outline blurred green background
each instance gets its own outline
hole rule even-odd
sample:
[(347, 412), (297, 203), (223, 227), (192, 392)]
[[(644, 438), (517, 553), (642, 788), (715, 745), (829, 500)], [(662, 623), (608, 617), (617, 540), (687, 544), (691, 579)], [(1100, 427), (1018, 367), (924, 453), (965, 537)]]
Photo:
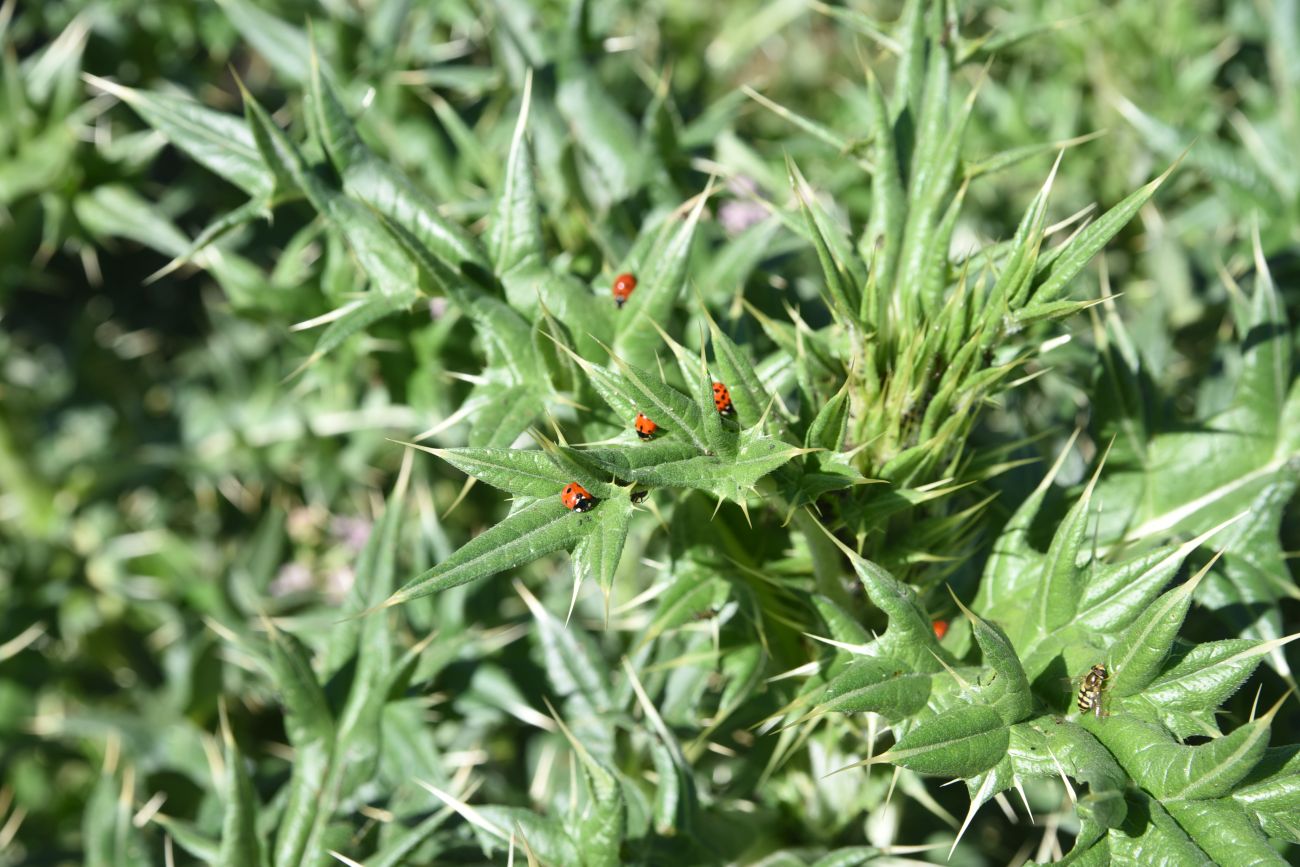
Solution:
[[(228, 636), (273, 615), (304, 635), (333, 629), (363, 548), (403, 458), (402, 441), (452, 416), (470, 392), (478, 356), (470, 323), (436, 299), (356, 333), (305, 369), (320, 331), (295, 328), (347, 300), (355, 274), (344, 248), (302, 201), (236, 227), (191, 262), (159, 274), (205, 228), (246, 202), (241, 186), (180, 153), (98, 81), (193, 97), (217, 111), (241, 113), (237, 78), (283, 123), (300, 112), (307, 27), (359, 115), (366, 139), (476, 233), (501, 179), (525, 67), (548, 94), (580, 63), (653, 171), (622, 188), (589, 161), (580, 111), (543, 113), (534, 130), (549, 246), (566, 269), (598, 288), (638, 225), (700, 191), (715, 173), (723, 189), (706, 214), (704, 249), (715, 252), (790, 196), (783, 161), (788, 154), (848, 223), (860, 225), (871, 206), (857, 163), (870, 136), (863, 88), (866, 72), (893, 79), (884, 27), (901, 14), (897, 2), (603, 2), (291, 0), (8, 0), (0, 11), (0, 799), (0, 864), (95, 863), (86, 816), (109, 767), (141, 825), (110, 861), (163, 864), (163, 827), (149, 820), (156, 809), (202, 830), (220, 827), (214, 789), (222, 703), (269, 799), (284, 776), (284, 725), (271, 682)], [(1228, 401), (1240, 356), (1227, 334), (1234, 299), (1222, 275), (1249, 270), (1255, 232), (1291, 322), (1300, 321), (1300, 12), (1293, 0), (1198, 2), (1023, 0), (957, 3), (966, 84), (978, 93), (961, 161), (972, 180), (953, 249), (1007, 239), (1051, 168), (1057, 143), (1097, 134), (1067, 149), (1055, 183), (1053, 218), (1117, 202), (1187, 151), (1178, 171), (1079, 282), (1071, 297), (1097, 298), (1105, 282), (1145, 360), (1154, 398), (1172, 419), (1205, 419)], [(420, 639), (438, 623), (449, 649), (419, 670), (426, 701), (409, 718), (444, 755), (475, 751), (487, 801), (525, 802), (530, 777), (506, 696), (534, 693), (546, 661), (520, 637), (529, 614), (501, 578), (487, 588), (460, 588), (413, 614), (408, 634)], [(1052, 353), (1046, 374), (989, 410), (971, 449), (1021, 442), (1017, 457), (1050, 457), (1088, 416), (1097, 358), (1089, 312), (1066, 323), (1075, 340)], [(762, 832), (722, 847), (736, 863), (757, 863), (767, 850), (872, 840), (868, 817), (835, 801), (834, 778), (763, 779), (739, 760), (723, 813), (760, 813)], [(739, 285), (709, 284), (714, 253), (696, 256), (696, 288), (718, 316), (739, 317), (739, 296), (775, 316), (787, 303), (820, 325), (817, 258), (787, 232), (773, 232), (756, 242)], [(501, 514), (501, 496), (478, 485), (450, 515), (464, 477), (450, 466), (417, 458), (398, 577), (441, 559)], [(906, 785), (887, 809), (904, 844), (952, 840), (944, 814), (963, 815), (964, 792)], [(989, 809), (950, 863), (997, 864), (1035, 855), (1043, 831)], [(566, 557), (519, 569), (552, 613), (566, 610), (571, 586)], [(1012, 468), (993, 485), (1002, 519), (1041, 477), (1042, 465)], [(576, 613), (612, 660), (626, 650), (621, 630), (603, 631), (596, 600)], [(986, 538), (954, 551), (954, 585), (970, 587), (988, 547)], [(1280, 530), (1293, 582), (1300, 525), (1293, 503)], [(466, 831), (441, 864), (482, 861)], [(1297, 631), (1300, 611), (1293, 593), (1278, 604), (1283, 635)], [(570, 18), (585, 6), (591, 43), (572, 45)], [(637, 615), (621, 608), (643, 585), (618, 588), (615, 619)], [(1278, 696), (1291, 680), (1267, 672), (1265, 695)], [(1072, 458), (1062, 483), (1078, 484), (1086, 466)], [(1276, 729), (1300, 731), (1293, 701)], [(1024, 159), (1001, 167), (986, 161), (1025, 148)], [(737, 332), (761, 344), (759, 330), (740, 321)], [(1206, 620), (1195, 637), (1225, 637)], [(791, 121), (762, 98), (810, 120)], [(941, 861), (947, 847), (910, 857)], [(627, 556), (655, 558), (640, 542)], [(454, 425), (441, 442), (464, 442)]]

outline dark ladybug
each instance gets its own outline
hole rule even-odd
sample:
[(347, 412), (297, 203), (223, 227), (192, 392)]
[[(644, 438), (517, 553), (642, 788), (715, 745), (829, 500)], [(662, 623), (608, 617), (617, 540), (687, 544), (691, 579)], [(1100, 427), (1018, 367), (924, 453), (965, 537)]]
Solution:
[(637, 434), (642, 440), (650, 440), (656, 435), (659, 429), (657, 424), (642, 413), (638, 412), (634, 422), (634, 427)]
[(722, 382), (713, 382), (712, 386), (714, 403), (716, 408), (719, 413), (725, 416), (732, 416), (734, 413), (734, 407), (727, 387)]
[(617, 276), (613, 284), (612, 290), (612, 294), (618, 307), (621, 308), (628, 299), (637, 285), (637, 279), (632, 273), (624, 273)]
[(576, 512), (586, 512), (592, 509), (598, 501), (583, 487), (574, 481), (565, 486), (561, 493), (561, 498), (565, 507)]

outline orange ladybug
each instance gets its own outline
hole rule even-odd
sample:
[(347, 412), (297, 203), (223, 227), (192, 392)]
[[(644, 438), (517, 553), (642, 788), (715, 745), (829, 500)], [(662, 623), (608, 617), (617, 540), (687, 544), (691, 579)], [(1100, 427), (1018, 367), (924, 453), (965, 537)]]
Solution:
[(734, 407), (727, 387), (722, 382), (713, 382), (712, 387), (714, 403), (716, 408), (719, 413), (725, 416), (730, 416), (734, 414)]
[(634, 428), (638, 436), (643, 440), (651, 440), (658, 432), (658, 425), (647, 417), (642, 413), (638, 412), (634, 422)]
[(932, 623), (934, 633), (937, 639), (942, 640), (948, 631), (949, 625), (946, 620), (938, 619)]
[(632, 273), (624, 273), (617, 276), (613, 284), (612, 290), (612, 294), (618, 307), (621, 308), (628, 299), (637, 285), (637, 279)]
[(565, 507), (576, 512), (586, 512), (592, 509), (598, 501), (582, 486), (574, 481), (565, 486), (561, 493), (561, 498)]

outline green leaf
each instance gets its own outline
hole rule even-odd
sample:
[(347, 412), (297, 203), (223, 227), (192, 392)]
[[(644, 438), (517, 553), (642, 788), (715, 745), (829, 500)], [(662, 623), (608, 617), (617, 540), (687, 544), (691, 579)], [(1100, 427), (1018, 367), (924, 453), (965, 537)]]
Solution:
[(388, 599), (384, 607), (400, 604), (523, 565), (549, 553), (570, 547), (595, 526), (594, 513), (577, 513), (565, 508), (558, 495), (531, 502), (511, 514), (501, 522), (475, 537), (441, 563), (412, 579)]
[(408, 294), (388, 295), (376, 293), (345, 306), (343, 315), (333, 320), (317, 340), (313, 350), (313, 357), (318, 358), (330, 353), (350, 338), (375, 322), (409, 308), (418, 296), (412, 292)]
[(1117, 698), (1137, 693), (1153, 681), (1160, 671), (1185, 618), (1191, 604), (1193, 592), (1204, 574), (1204, 570), (1197, 576), (1163, 595), (1126, 629), (1109, 649), (1108, 655), (1111, 678), (1109, 689)]
[(522, 840), (527, 840), (529, 847), (543, 864), (583, 864), (581, 850), (558, 819), (540, 816), (531, 810), (515, 807), (485, 805), (474, 808), (478, 814), (497, 829), (495, 839), (502, 849), (506, 848), (512, 832), (515, 832), (516, 846), (522, 846)]
[(227, 729), (225, 735), (225, 777), (223, 789), (225, 804), (221, 843), (216, 863), (222, 867), (244, 867), (261, 864), (261, 848), (256, 828), (258, 806), (252, 784), (245, 767), (243, 757)]
[(139, 832), (131, 823), (131, 808), (134, 792), (123, 792), (123, 785), (114, 773), (102, 771), (92, 791), (81, 818), (85, 864), (89, 867), (116, 867), (121, 864), (143, 863), (148, 859)]
[(1069, 622), (1075, 616), (1083, 588), (1084, 574), (1078, 564), (1080, 552), (1087, 537), (1089, 504), (1097, 476), (1094, 476), (1084, 493), (1058, 526), (1042, 566), (1042, 575), (1034, 606), (1035, 628), (1042, 633), (1049, 633)]
[(558, 496), (565, 485), (574, 480), (568, 473), (556, 465), (548, 454), (540, 450), (496, 448), (470, 448), (438, 449), (421, 446), (415, 447), (433, 454), (469, 475), (516, 496), (542, 499)]
[(688, 566), (675, 578), (659, 599), (654, 615), (641, 640), (641, 644), (648, 643), (667, 631), (681, 626), (689, 622), (697, 615), (717, 608), (726, 600), (730, 592), (729, 586), (725, 580), (706, 571)]
[(1128, 196), (1084, 229), (1044, 267), (1040, 266), (1033, 295), (1035, 301), (1041, 304), (1054, 300), (1067, 289), (1069, 284), (1088, 263), (1133, 217), (1144, 204), (1149, 200), (1177, 166), (1177, 162), (1158, 177)]
[(1093, 564), (1075, 619), (1082, 628), (1103, 631), (1114, 631), (1130, 624), (1135, 617), (1147, 610), (1159, 593), (1174, 577), (1187, 556), (1225, 526), (1220, 525), (1180, 546), (1159, 548), (1117, 564)]
[(822, 210), (809, 187), (792, 161), (787, 155), (787, 172), (824, 275), (828, 295), (827, 306), (840, 314), (841, 321), (854, 322), (859, 308), (859, 288), (850, 274), (844, 257), (851, 248), (847, 239)]
[(568, 275), (556, 275), (544, 266), (525, 263), (517, 266), (501, 278), (511, 307), (528, 315), (536, 316), (540, 307), (566, 327), (579, 354), (590, 358), (599, 352), (603, 343), (612, 339), (614, 327), (611, 317), (612, 304), (594, 298), (584, 285)]
[(742, 428), (752, 427), (767, 409), (772, 392), (762, 381), (745, 351), (721, 330), (710, 317), (709, 323), (714, 362), (721, 379), (727, 386), (732, 397), (737, 420)]
[(505, 451), (528, 429), (543, 411), (544, 405), (537, 392), (537, 386), (533, 384), (524, 384), (508, 386), (492, 383), (476, 393), (475, 397), (484, 402), (476, 414), (468, 437), (469, 447)]
[(982, 687), (981, 692), (990, 701), (991, 705), (1008, 724), (1019, 722), (1029, 716), (1033, 705), (1033, 701), (1028, 680), (1010, 640), (999, 626), (982, 619), (965, 608), (965, 613), (972, 623), (974, 636), (982, 651), (984, 663), (992, 669), (992, 682)]
[(125, 237), (171, 256), (183, 255), (190, 246), (189, 239), (169, 220), (159, 213), (158, 206), (145, 200), (128, 187), (116, 184), (106, 184), (95, 187), (91, 192), (75, 197), (72, 209), (85, 229), (100, 237)]
[(1095, 720), (1090, 716), (1083, 716), (1082, 721), (1141, 787), (1166, 803), (1176, 799), (1223, 798), (1243, 779), (1263, 756), (1268, 745), (1272, 713), (1238, 728), (1230, 734), (1196, 746), (1186, 746), (1177, 742), (1159, 726), (1122, 714)]
[[(739, 502), (760, 479), (784, 464), (801, 452), (780, 441), (751, 431), (741, 433), (737, 457), (729, 458), (714, 455), (692, 456), (642, 466), (624, 465), (623, 471), (617, 471), (620, 477), (654, 486), (692, 488), (708, 492), (722, 498)], [(612, 468), (616, 465), (605, 452), (595, 459)]]
[(622, 788), (612, 770), (603, 763), (595, 759), (584, 749), (579, 749), (578, 754), (586, 779), (591, 802), (573, 823), (573, 836), (582, 841), (583, 864), (589, 867), (613, 867), (621, 863), (619, 852), (626, 822), (625, 807)]
[(635, 365), (646, 366), (653, 362), (659, 339), (652, 323), (665, 327), (686, 280), (694, 235), (710, 190), (706, 190), (696, 198), (688, 214), (676, 228), (670, 220), (660, 229), (657, 241), (646, 259), (645, 272), (638, 275), (638, 286), (616, 317), (616, 334), (613, 346), (615, 353)]
[(127, 87), (99, 77), (87, 75), (87, 80), (96, 87), (119, 98), (171, 143), (217, 175), (241, 188), (254, 200), (265, 200), (271, 195), (275, 184), (273, 174), (262, 161), (248, 124), (241, 118), (206, 108), (190, 98), (170, 93), (150, 92)]
[(885, 657), (861, 657), (856, 659), (827, 683), (817, 705), (818, 712), (833, 712), (846, 713), (869, 712), (879, 713), (889, 721), (900, 721), (912, 716), (924, 708), (930, 696), (931, 678), (929, 674), (916, 674), (907, 670), (901, 662)]
[(575, 59), (560, 63), (556, 106), (571, 128), (572, 142), (589, 158), (582, 164), (591, 168), (588, 193), (602, 210), (630, 196), (640, 184), (645, 164), (636, 126), (633, 121), (603, 87), (586, 65)]
[(532, 85), (530, 75), (522, 96), (519, 116), (513, 136), (501, 190), (494, 209), (487, 240), (494, 271), (500, 277), (522, 266), (543, 264), (544, 256), (539, 204), (535, 184), (532, 152), (526, 137)]
[(810, 600), (827, 626), (833, 639), (842, 643), (865, 645), (872, 639), (868, 630), (847, 611), (835, 602), (819, 594), (814, 594)]
[(1255, 814), (1292, 818), (1300, 808), (1300, 746), (1290, 746), (1269, 748), (1261, 760), (1233, 793), (1231, 798)]
[(294, 84), (305, 85), (310, 78), (311, 47), (307, 34), (302, 30), (276, 17), (249, 0), (218, 0), (226, 16), (243, 37), (283, 76)]
[(898, 741), (894, 747), (875, 758), (921, 773), (954, 777), (970, 777), (991, 768), (1006, 754), (1009, 742), (1009, 729), (993, 709), (983, 705), (959, 705), (923, 722)]
[(334, 732), (334, 721), (323, 691), (312, 668), (310, 656), (305, 646), (289, 631), (271, 626), (269, 633), (269, 655), (271, 674), (279, 697), (285, 708), (285, 728), (290, 744), (300, 750), (309, 746), (331, 743)]
[[(619, 372), (617, 377), (606, 370), (586, 362), (580, 362), (597, 390), (612, 408), (625, 414), (632, 407), (645, 414), (663, 428), (665, 433), (679, 436), (691, 444), (699, 452), (708, 452), (708, 447), (704, 433), (703, 417), (698, 403), (664, 382), (656, 374), (622, 361), (615, 355), (614, 360)], [(636, 416), (634, 412), (628, 423)]]
[(573, 562), (577, 580), (586, 575), (592, 575), (608, 598), (628, 533), (633, 507), (631, 500), (624, 496), (603, 500), (599, 509), (593, 510), (596, 518), (595, 526), (578, 542), (573, 551)]
[(158, 813), (151, 820), (164, 829), (168, 836), (185, 851), (194, 857), (207, 863), (216, 863), (220, 850), (220, 842), (210, 838), (199, 832), (192, 824)]
[(415, 264), (378, 218), (358, 203), (329, 188), (314, 174), (297, 148), (275, 124), (265, 110), (245, 91), (245, 108), (258, 149), (280, 183), (291, 184), (305, 193), (316, 209), (340, 230), (369, 279), (375, 292), (401, 306), (410, 306), (421, 292)]
[(1207, 710), (1218, 707), (1246, 681), (1275, 643), (1248, 639), (1229, 639), (1196, 645), (1143, 689), (1139, 695), (1157, 710)]
[(441, 215), (433, 201), (389, 163), (379, 158), (362, 142), (313, 50), (311, 70), (311, 107), (324, 147), (343, 180), (345, 190), (406, 229), (431, 253), (455, 272), (474, 274), (476, 269), (487, 270), (487, 255), (477, 238), (457, 224)]
[(611, 675), (598, 648), (590, 635), (576, 626), (560, 621), (548, 612), (530, 591), (517, 581), (515, 586), (532, 614), (537, 626), (536, 637), (545, 656), (547, 677), (558, 695), (567, 699), (580, 699), (582, 703), (576, 710), (584, 716), (609, 710), (613, 706), (610, 691)]
[[(1031, 543), (1030, 530), (1054, 481), (1073, 445), (1076, 437), (1072, 437), (1048, 472), (1031, 494), (1014, 512), (994, 542), (980, 584), (974, 607), (982, 611), (1004, 611), (1034, 591), (1043, 557)], [(1002, 614), (998, 618), (1006, 622)]]
[(937, 642), (929, 616), (918, 600), (915, 590), (892, 576), (882, 567), (851, 552), (846, 552), (870, 599), (888, 618), (888, 627), (878, 641), (881, 653), (904, 662), (911, 670), (919, 672), (932, 672), (940, 670), (942, 662), (954, 663), (951, 655)]
[[(396, 835), (374, 854), (368, 857), (366, 861), (367, 867), (398, 867), (410, 863), (409, 859), (415, 850), (420, 847), (440, 828), (446, 823), (451, 814), (450, 810), (443, 810), (430, 815), (414, 826)], [(434, 848), (434, 857), (441, 850)]]
[(1228, 800), (1204, 801), (1180, 801), (1169, 801), (1166, 805), (1169, 812), (1196, 843), (1216, 864), (1253, 865), (1283, 865), (1288, 862), (1272, 848), (1257, 826), (1240, 806)]
[(1123, 827), (1111, 833), (1108, 841), (1110, 854), (1118, 863), (1131, 864), (1164, 863), (1202, 867), (1214, 867), (1215, 863), (1188, 835), (1157, 800), (1140, 791), (1130, 790), (1127, 794), (1127, 816)]
[[(898, 258), (903, 238), (903, 230), (907, 217), (907, 206), (901, 168), (898, 161), (899, 145), (893, 121), (878, 80), (869, 74), (867, 108), (868, 120), (874, 136), (873, 158), (876, 170), (873, 180), (871, 213), (869, 222), (860, 244), (862, 256), (872, 263), (873, 282), (878, 292), (864, 291), (861, 304), (861, 320), (879, 327), (885, 320), (885, 294), (895, 286)], [(905, 82), (899, 81), (899, 92), (906, 91)], [(910, 59), (919, 62), (919, 56)]]

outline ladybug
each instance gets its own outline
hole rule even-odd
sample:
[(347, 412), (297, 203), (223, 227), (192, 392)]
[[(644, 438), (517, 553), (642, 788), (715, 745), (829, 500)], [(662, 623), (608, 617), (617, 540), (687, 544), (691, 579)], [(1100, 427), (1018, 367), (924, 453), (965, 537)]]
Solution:
[(734, 407), (727, 387), (722, 382), (713, 382), (712, 387), (714, 403), (717, 410), (720, 414), (728, 417), (734, 415)]
[(634, 422), (634, 427), (637, 434), (642, 440), (651, 440), (658, 432), (658, 425), (647, 417), (642, 413), (638, 412)]
[(933, 620), (932, 628), (937, 639), (942, 640), (948, 631), (949, 625), (947, 621), (942, 619)]
[(561, 493), (561, 499), (565, 507), (576, 512), (586, 512), (592, 509), (598, 501), (583, 487), (574, 481), (565, 486)]
[(612, 294), (618, 307), (621, 308), (628, 299), (637, 285), (637, 279), (632, 273), (624, 273), (617, 276), (612, 287)]

